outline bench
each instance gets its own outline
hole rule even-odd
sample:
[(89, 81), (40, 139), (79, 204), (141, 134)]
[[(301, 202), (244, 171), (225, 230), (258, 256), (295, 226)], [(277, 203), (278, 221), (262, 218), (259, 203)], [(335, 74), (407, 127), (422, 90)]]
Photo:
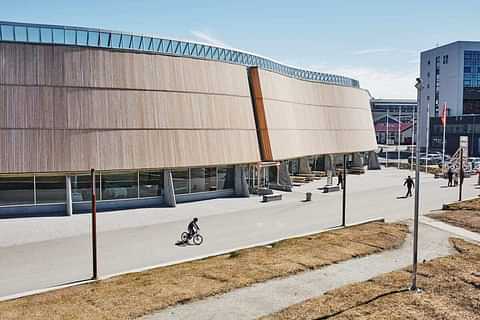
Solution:
[(336, 185), (327, 185), (322, 188), (318, 188), (321, 190), (323, 189), (323, 193), (327, 193), (332, 192), (340, 191), (340, 186)]
[(268, 195), (263, 195), (263, 202), (268, 202), (273, 201), (282, 200), (282, 195), (280, 194), (272, 194)]

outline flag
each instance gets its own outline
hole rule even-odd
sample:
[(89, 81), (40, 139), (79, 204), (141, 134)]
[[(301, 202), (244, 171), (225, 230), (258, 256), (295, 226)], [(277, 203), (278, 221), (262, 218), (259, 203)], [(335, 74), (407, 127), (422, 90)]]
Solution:
[(441, 117), (440, 119), (443, 127), (447, 126), (446, 125), (447, 117), (447, 103), (444, 103), (444, 107), (442, 111)]

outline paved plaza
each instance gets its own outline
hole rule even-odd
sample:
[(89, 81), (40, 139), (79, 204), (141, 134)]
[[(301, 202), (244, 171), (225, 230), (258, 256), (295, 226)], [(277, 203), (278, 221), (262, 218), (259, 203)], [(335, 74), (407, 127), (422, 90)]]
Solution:
[[(268, 242), (295, 235), (310, 233), (337, 226), (341, 223), (341, 192), (324, 194), (316, 188), (325, 184), (325, 179), (294, 188), (294, 193), (283, 193), (284, 200), (263, 204), (260, 197), (219, 199), (181, 204), (176, 208), (153, 208), (103, 213), (98, 215), (99, 274), (105, 276), (165, 264), (202, 257), (217, 253)], [(90, 215), (84, 214), (71, 217), (58, 217), (0, 220), (0, 296), (4, 296), (89, 278), (91, 274)], [(413, 214), (413, 198), (401, 199), (405, 192), (403, 181), (409, 171), (391, 168), (378, 171), (372, 171), (360, 176), (348, 176), (347, 224), (384, 216), (387, 221), (397, 221), (411, 218)], [(446, 188), (445, 180), (435, 179), (430, 175), (422, 175), (421, 188), (421, 212), (426, 213), (458, 198), (458, 189)], [(193, 216), (199, 217), (199, 224), (206, 241), (200, 246), (176, 246), (179, 236)], [(476, 178), (465, 179), (464, 198), (477, 196)], [(303, 202), (307, 191), (313, 192), (313, 202)]]

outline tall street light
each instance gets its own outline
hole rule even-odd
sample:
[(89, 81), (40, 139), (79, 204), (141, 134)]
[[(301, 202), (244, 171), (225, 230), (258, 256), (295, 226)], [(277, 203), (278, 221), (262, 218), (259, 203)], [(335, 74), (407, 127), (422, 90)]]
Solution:
[(412, 277), (412, 283), (410, 288), (413, 292), (417, 290), (417, 272), (418, 250), (418, 246), (419, 204), (419, 200), (420, 172), (419, 167), (420, 149), (419, 142), (421, 142), (421, 124), (420, 120), (421, 98), (421, 90), (423, 89), (422, 80), (417, 77), (415, 86), (417, 90), (417, 132), (416, 155), (415, 185), (414, 224), (414, 233), (413, 254)]

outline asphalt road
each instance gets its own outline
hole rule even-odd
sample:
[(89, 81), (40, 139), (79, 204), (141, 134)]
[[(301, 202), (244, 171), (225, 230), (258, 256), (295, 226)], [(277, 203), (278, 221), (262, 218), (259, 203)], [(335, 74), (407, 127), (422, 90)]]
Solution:
[[(296, 235), (313, 232), (340, 225), (341, 221), (341, 192), (323, 194), (315, 188), (324, 184), (324, 180), (296, 188), (293, 193), (284, 194), (284, 200), (263, 204), (257, 196), (246, 199), (218, 199), (179, 205), (176, 209), (156, 208), (125, 211), (120, 213), (100, 214), (98, 239), (99, 269), (100, 277), (175, 261), (194, 258)], [(91, 274), (91, 248), (88, 230), (88, 214), (72, 218), (0, 220), (0, 237), (4, 237), (0, 251), (0, 297), (89, 278)], [(402, 182), (408, 171), (391, 169), (374, 171), (361, 176), (347, 176), (347, 224), (384, 216), (389, 222), (413, 217), (413, 198), (401, 199), (405, 192)], [(421, 186), (421, 211), (425, 213), (433, 209), (439, 209), (443, 203), (455, 201), (458, 196), (458, 189), (443, 187), (446, 181), (423, 176)], [(200, 246), (177, 246), (175, 243), (193, 215), (200, 217), (199, 225), (206, 241)], [(465, 179), (464, 198), (478, 195), (475, 178)], [(303, 202), (305, 191), (313, 191), (313, 202)], [(17, 243), (14, 238), (24, 239)]]

